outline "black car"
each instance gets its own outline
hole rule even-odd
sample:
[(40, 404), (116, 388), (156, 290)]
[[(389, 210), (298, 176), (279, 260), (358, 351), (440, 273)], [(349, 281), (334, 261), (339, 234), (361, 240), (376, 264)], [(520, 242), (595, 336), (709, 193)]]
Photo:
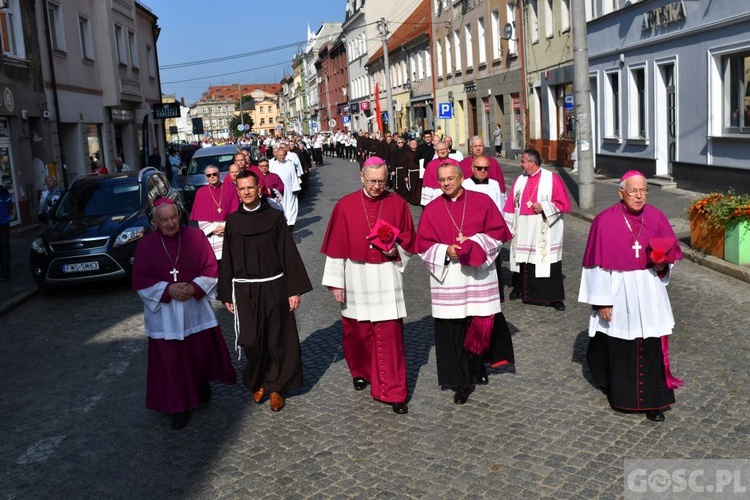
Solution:
[(168, 197), (175, 201), (182, 215), (183, 224), (186, 220), (179, 192), (171, 188), (165, 174), (151, 167), (135, 172), (126, 172), (102, 175), (90, 174), (76, 179), (47, 216), (42, 216), (45, 227), (41, 236), (32, 243), (30, 253), (31, 273), (41, 291), (67, 284), (122, 278), (131, 275), (136, 242), (151, 230), (150, 216), (153, 202), (160, 197)]

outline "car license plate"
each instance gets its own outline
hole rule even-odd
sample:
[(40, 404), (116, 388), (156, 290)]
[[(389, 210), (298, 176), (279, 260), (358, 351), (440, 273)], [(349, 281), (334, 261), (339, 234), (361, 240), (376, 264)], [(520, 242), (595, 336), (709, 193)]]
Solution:
[(87, 262), (71, 264), (63, 265), (63, 273), (76, 273), (81, 272), (94, 271), (99, 269), (99, 263), (96, 261), (90, 261), (92, 262)]

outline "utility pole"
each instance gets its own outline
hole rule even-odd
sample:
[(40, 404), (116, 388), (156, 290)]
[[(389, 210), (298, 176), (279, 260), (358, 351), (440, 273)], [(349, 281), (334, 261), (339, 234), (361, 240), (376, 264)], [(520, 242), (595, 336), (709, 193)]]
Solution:
[[(385, 18), (381, 18), (378, 24), (379, 31), (381, 35), (383, 46), (383, 53), (384, 69), (386, 92), (386, 107), (388, 115), (388, 127), (393, 133), (392, 126), (395, 122), (393, 110), (392, 87), (391, 88), (390, 72), (388, 48), (387, 43), (387, 37), (389, 33)], [(379, 100), (379, 95), (374, 97)]]
[(241, 132), (241, 135), (244, 134), (244, 125), (243, 106), (243, 102), (241, 88), (241, 84), (238, 83), (238, 94), (240, 107), (240, 111), (241, 123), (243, 127), (243, 132)]
[(572, 0), (571, 5), (572, 10), (574, 65), (574, 100), (577, 128), (576, 140), (578, 169), (579, 199), (579, 208), (586, 210), (592, 210), (595, 205), (595, 192), (593, 158), (591, 119), (589, 67), (588, 58), (587, 29), (584, 0)]

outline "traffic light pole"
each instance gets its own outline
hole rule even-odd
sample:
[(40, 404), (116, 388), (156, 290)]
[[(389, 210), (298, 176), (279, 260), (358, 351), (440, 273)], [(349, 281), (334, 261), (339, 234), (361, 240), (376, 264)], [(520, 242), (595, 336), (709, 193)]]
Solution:
[(591, 122), (590, 88), (588, 54), (587, 29), (584, 0), (571, 0), (571, 7), (573, 36), (574, 66), (574, 100), (577, 128), (576, 141), (578, 168), (579, 208), (586, 210), (592, 210), (595, 205), (595, 194), (592, 135)]

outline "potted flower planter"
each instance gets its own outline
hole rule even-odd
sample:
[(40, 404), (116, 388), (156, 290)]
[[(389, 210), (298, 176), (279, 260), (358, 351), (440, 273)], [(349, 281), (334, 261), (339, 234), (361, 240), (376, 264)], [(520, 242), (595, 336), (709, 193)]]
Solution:
[(706, 214), (694, 208), (690, 210), (689, 218), (690, 224), (690, 241), (691, 247), (705, 252), (724, 260), (725, 235), (723, 230), (709, 224)]
[(726, 227), (724, 238), (724, 259), (735, 264), (740, 265), (750, 264), (750, 223), (746, 220), (732, 222)]

